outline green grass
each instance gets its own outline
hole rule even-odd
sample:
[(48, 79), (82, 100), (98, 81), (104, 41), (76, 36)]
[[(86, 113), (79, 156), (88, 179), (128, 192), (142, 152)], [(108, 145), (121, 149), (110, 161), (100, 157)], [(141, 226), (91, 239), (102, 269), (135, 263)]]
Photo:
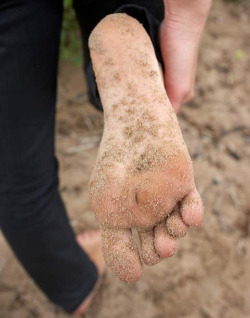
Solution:
[(82, 64), (82, 45), (80, 31), (76, 16), (72, 4), (72, 0), (63, 0), (64, 10), (62, 27), (60, 47), (60, 61), (71, 61), (74, 65), (78, 66)]
[[(64, 7), (64, 11), (62, 28), (60, 48), (60, 61), (71, 61), (74, 65), (78, 66), (82, 64), (82, 58), (83, 60), (82, 51), (82, 45), (80, 31), (79, 26), (72, 3), (72, 0), (64, 0), (63, 3)], [(226, 2), (235, 2), (233, 3), (249, 2), (250, 4), (250, 0), (223, 0)]]

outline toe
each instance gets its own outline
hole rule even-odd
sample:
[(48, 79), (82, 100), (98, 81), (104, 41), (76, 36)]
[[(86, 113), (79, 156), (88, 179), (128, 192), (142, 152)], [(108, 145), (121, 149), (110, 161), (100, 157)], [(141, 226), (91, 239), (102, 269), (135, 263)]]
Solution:
[(160, 262), (160, 258), (155, 249), (154, 244), (154, 232), (153, 230), (143, 231), (138, 230), (139, 235), (141, 244), (141, 256), (145, 264), (151, 266), (155, 265)]
[(185, 236), (188, 230), (188, 225), (186, 225), (183, 221), (178, 208), (176, 208), (169, 216), (166, 220), (166, 226), (168, 233), (172, 236), (176, 238), (180, 238)]
[(142, 268), (140, 259), (138, 251), (136, 244), (133, 240), (131, 230), (124, 229), (120, 230), (106, 229), (102, 231), (102, 246), (104, 258), (107, 264), (114, 273), (116, 275), (122, 280), (126, 282), (133, 282), (137, 281), (141, 278), (142, 274)]
[(169, 234), (165, 225), (165, 221), (163, 221), (155, 227), (155, 239), (154, 243), (157, 254), (162, 258), (167, 258), (172, 256), (176, 253), (177, 249), (177, 241)]
[(203, 217), (203, 206), (201, 198), (199, 194), (196, 189), (189, 193), (189, 195), (188, 195), (183, 199), (180, 210), (182, 218), (185, 223), (190, 226), (197, 226), (201, 225)]

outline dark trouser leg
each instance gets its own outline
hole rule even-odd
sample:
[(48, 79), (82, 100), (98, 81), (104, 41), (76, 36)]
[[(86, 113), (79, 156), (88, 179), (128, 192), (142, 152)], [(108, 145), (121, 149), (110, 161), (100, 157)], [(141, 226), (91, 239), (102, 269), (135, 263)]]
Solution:
[(74, 0), (74, 6), (82, 31), (84, 55), (84, 69), (87, 79), (88, 90), (90, 101), (94, 106), (100, 110), (102, 110), (102, 106), (97, 87), (95, 82), (95, 78), (89, 54), (88, 45), (88, 38), (91, 32), (101, 19), (105, 17), (106, 15), (114, 13), (125, 13), (137, 19), (141, 23), (143, 24), (151, 39), (155, 49), (156, 55), (163, 68), (163, 64), (157, 37), (159, 24), (164, 19), (164, 9), (163, 0), (110, 0), (106, 1), (98, 0)]
[(61, 0), (36, 0), (16, 1), (6, 0), (0, 2), (0, 225), (4, 234), (20, 261), (31, 276), (52, 301), (69, 311), (74, 311), (92, 289), (97, 279), (97, 272), (95, 267), (77, 244), (58, 193), (57, 163), (54, 154), (54, 126), (58, 49), (60, 33), (62, 12), (62, 5)]

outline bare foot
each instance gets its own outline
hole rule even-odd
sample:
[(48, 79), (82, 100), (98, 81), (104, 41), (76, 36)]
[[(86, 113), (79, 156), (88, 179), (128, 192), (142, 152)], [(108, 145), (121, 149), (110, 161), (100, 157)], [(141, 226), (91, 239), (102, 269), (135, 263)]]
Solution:
[[(142, 269), (141, 258), (146, 265), (154, 265), (162, 259), (173, 255), (177, 248), (176, 238), (184, 236), (189, 226), (199, 226), (202, 221), (202, 203), (194, 183), (192, 164), (175, 115), (166, 93), (160, 69), (150, 38), (141, 24), (133, 18), (125, 14), (114, 14), (106, 17), (96, 26), (89, 39), (89, 45), (98, 87), (104, 109), (105, 121), (104, 132), (97, 159), (90, 182), (90, 198), (94, 212), (102, 230), (102, 242), (105, 261), (115, 274), (125, 281), (136, 281), (142, 276)], [(136, 228), (139, 234), (141, 242), (141, 257), (131, 232), (131, 228)]]
[(93, 231), (87, 231), (81, 234), (77, 235), (76, 239), (78, 243), (87, 254), (96, 266), (98, 271), (99, 276), (99, 280), (97, 281), (96, 285), (93, 290), (89, 295), (77, 309), (73, 314), (74, 316), (78, 316), (84, 314), (88, 309), (97, 291), (100, 284), (100, 280), (106, 268), (104, 259), (103, 258), (101, 248), (101, 236), (100, 231), (96, 230), (91, 230)]

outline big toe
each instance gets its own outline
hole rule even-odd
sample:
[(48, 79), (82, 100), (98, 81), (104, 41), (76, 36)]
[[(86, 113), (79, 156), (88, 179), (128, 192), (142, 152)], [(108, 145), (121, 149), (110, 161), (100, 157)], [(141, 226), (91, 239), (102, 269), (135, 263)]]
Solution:
[(102, 232), (102, 246), (104, 258), (107, 264), (116, 276), (118, 276), (122, 281), (129, 282), (133, 282), (137, 281), (141, 278), (142, 274), (142, 267), (138, 251), (136, 244), (133, 240), (131, 230), (123, 229), (122, 230), (104, 229)]
[(197, 190), (195, 189), (186, 196), (182, 201), (181, 207), (180, 209), (182, 218), (185, 223), (190, 226), (198, 226), (202, 224), (203, 216), (203, 206), (201, 198)]
[(165, 220), (155, 227), (155, 241), (154, 239), (155, 247), (156, 251), (160, 257), (161, 258), (167, 258), (172, 256), (176, 253), (177, 249), (177, 242), (168, 232), (165, 224)]

